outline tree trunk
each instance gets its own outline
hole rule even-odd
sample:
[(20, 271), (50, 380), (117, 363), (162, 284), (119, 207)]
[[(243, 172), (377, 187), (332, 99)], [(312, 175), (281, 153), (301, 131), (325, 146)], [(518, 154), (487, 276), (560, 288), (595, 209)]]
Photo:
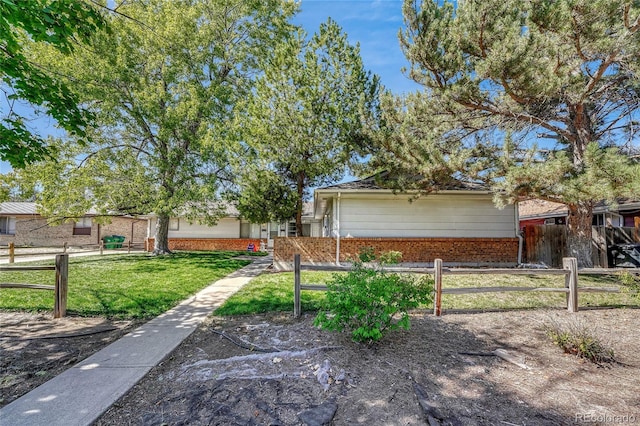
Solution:
[(592, 252), (592, 221), (593, 205), (590, 201), (585, 203), (568, 204), (569, 214), (567, 224), (567, 247), (569, 256), (577, 258), (578, 267), (584, 267), (588, 268), (593, 267)]
[(165, 214), (160, 214), (157, 219), (155, 235), (154, 248), (152, 254), (156, 255), (160, 255), (171, 254), (168, 245), (168, 235), (170, 216)]

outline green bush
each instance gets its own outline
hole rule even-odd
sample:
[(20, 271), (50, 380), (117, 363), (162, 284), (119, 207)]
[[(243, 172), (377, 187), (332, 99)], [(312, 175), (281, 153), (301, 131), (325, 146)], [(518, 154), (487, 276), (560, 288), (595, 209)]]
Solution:
[(378, 268), (366, 267), (358, 261), (347, 274), (334, 274), (327, 284), (326, 303), (327, 309), (319, 312), (313, 324), (322, 328), (333, 331), (350, 330), (354, 341), (371, 343), (380, 340), (388, 331), (400, 328), (408, 329), (410, 325), (408, 311), (421, 305), (432, 302), (433, 281), (428, 276), (418, 279), (395, 273), (390, 273)]

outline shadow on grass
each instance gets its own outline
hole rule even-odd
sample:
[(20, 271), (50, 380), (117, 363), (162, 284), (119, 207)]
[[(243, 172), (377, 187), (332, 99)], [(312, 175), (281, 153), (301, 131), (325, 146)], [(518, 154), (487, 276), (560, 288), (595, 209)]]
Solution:
[(158, 297), (156, 294), (153, 298), (146, 295), (135, 296), (129, 291), (116, 291), (104, 289), (93, 289), (88, 292), (98, 304), (99, 307), (93, 308), (85, 308), (81, 313), (69, 310), (72, 314), (89, 317), (94, 316), (104, 316), (111, 319), (149, 319), (159, 315), (178, 304), (181, 300), (180, 298)]

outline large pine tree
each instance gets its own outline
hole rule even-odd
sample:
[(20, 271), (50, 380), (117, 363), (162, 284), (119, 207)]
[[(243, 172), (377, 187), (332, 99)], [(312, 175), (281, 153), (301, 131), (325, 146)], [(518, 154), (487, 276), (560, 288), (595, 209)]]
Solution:
[(629, 153), (638, 149), (637, 122), (640, 103), (640, 7), (637, 2), (618, 0), (468, 0), (452, 2), (406, 0), (403, 7), (406, 28), (400, 35), (401, 45), (411, 64), (408, 76), (425, 87), (424, 91), (402, 98), (387, 97), (384, 101), (385, 125), (378, 134), (377, 155), (372, 164), (414, 176), (411, 182), (426, 190), (435, 190), (450, 178), (485, 181), (493, 185), (499, 202), (512, 202), (525, 197), (536, 197), (564, 203), (569, 207), (569, 250), (582, 266), (591, 266), (591, 229), (593, 205), (600, 200), (614, 201), (616, 197), (640, 195), (640, 168), (629, 159)]

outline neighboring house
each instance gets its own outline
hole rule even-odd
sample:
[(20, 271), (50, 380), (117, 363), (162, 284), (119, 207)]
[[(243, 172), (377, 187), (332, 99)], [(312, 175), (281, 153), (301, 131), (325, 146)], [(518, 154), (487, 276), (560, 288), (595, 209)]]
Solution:
[(566, 219), (568, 215), (568, 207), (564, 204), (537, 199), (522, 201), (518, 203), (519, 221), (520, 230), (529, 225), (561, 225), (566, 224)]
[[(169, 249), (198, 250), (246, 250), (250, 244), (258, 250), (272, 249), (274, 238), (296, 236), (296, 225), (294, 221), (259, 224), (251, 223), (241, 218), (238, 211), (232, 206), (227, 206), (225, 216), (218, 220), (217, 224), (212, 226), (189, 220), (183, 217), (174, 217), (170, 219), (168, 238), (169, 238)], [(320, 236), (321, 230), (320, 221), (314, 219), (312, 213), (313, 203), (305, 203), (303, 214), (303, 235), (310, 236)], [(149, 215), (145, 217), (149, 220), (148, 233), (148, 250), (153, 249), (157, 220), (156, 215)]]
[(319, 238), (279, 238), (275, 240), (274, 260), (280, 267), (288, 267), (295, 253), (301, 253), (303, 262), (315, 263), (342, 262), (354, 259), (362, 248), (373, 247), (376, 253), (393, 250), (402, 252), (402, 263), (430, 264), (436, 258), (441, 258), (448, 265), (515, 265), (518, 260), (519, 245), (516, 206), (509, 205), (502, 209), (495, 208), (491, 192), (477, 185), (461, 185), (414, 199), (416, 194), (396, 194), (391, 190), (379, 186), (372, 178), (317, 189), (314, 194), (314, 218), (322, 223), (322, 232)]
[[(525, 243), (523, 258), (529, 263), (543, 263), (549, 266), (556, 267), (562, 267), (562, 258), (567, 255), (566, 230), (563, 226), (538, 226), (542, 225), (563, 225), (567, 224), (568, 210), (567, 205), (536, 199), (519, 202), (519, 224)], [(592, 260), (594, 266), (603, 268), (621, 266), (612, 250), (619, 250), (619, 245), (636, 244), (640, 241), (640, 202), (627, 199), (619, 199), (615, 205), (609, 206), (603, 202), (597, 203), (593, 208), (592, 249)]]
[(147, 220), (130, 217), (112, 217), (109, 224), (97, 224), (95, 213), (90, 212), (75, 221), (53, 226), (48, 223), (46, 218), (42, 217), (37, 211), (36, 203), (28, 202), (2, 202), (0, 206), (0, 244), (5, 245), (12, 242), (17, 246), (62, 246), (65, 242), (70, 246), (85, 246), (98, 244), (104, 236), (117, 235), (124, 236), (126, 242), (139, 243), (145, 242), (147, 229)]
[[(565, 224), (568, 216), (568, 209), (565, 204), (536, 199), (523, 201), (518, 203), (520, 230), (529, 225), (561, 225)], [(640, 201), (635, 201), (628, 199), (622, 199), (617, 201), (617, 205), (611, 207), (603, 202), (598, 203), (594, 208), (593, 217), (593, 226), (620, 227), (633, 227), (640, 223)]]

